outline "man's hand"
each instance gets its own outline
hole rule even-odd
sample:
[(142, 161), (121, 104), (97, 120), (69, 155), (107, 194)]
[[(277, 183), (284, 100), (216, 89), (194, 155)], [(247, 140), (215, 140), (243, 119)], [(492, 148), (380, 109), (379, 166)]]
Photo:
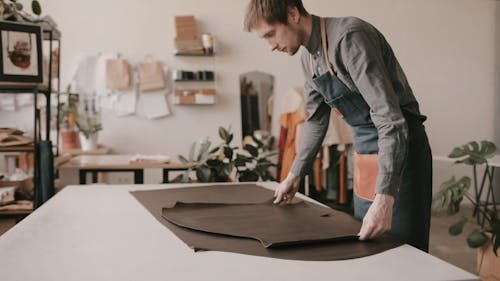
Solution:
[(290, 203), (294, 197), (296, 192), (299, 190), (300, 178), (291, 172), (290, 171), (286, 179), (280, 183), (280, 186), (275, 190), (275, 194), (274, 195), (276, 199), (274, 200), (274, 204), (279, 204), (282, 200), (287, 203)]
[(391, 229), (392, 221), (392, 210), (394, 202), (394, 197), (389, 195), (381, 194), (376, 194), (375, 198), (373, 202), (367, 212), (363, 220), (362, 226), (359, 235), (359, 240), (367, 240), (375, 238), (383, 234)]

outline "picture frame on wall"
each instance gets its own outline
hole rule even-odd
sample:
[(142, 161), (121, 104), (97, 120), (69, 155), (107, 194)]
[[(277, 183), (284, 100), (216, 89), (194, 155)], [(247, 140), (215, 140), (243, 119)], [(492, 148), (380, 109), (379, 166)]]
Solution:
[(43, 82), (43, 68), (42, 45), (42, 31), (41, 26), (32, 24), (0, 21), (0, 86), (4, 87), (10, 84), (18, 86), (25, 83), (30, 85)]

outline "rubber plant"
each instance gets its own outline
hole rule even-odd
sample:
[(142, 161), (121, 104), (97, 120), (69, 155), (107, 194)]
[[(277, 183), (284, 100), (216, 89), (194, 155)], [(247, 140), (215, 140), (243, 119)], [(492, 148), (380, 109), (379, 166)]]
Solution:
[(239, 147), (230, 145), (234, 137), (230, 129), (219, 127), (218, 133), (222, 143), (211, 149), (211, 142), (207, 139), (199, 143), (192, 143), (188, 158), (181, 155), (177, 156), (182, 164), (193, 166), (172, 181), (177, 182), (190, 182), (194, 181), (188, 176), (195, 170), (197, 182), (225, 182), (233, 180), (232, 176), (239, 181), (275, 180), (268, 169), (276, 165), (267, 158), (275, 154), (270, 150), (275, 139), (271, 137), (264, 140), (253, 138), (255, 145), (247, 144), (241, 149)]
[[(472, 248), (477, 248), (491, 242), (493, 247), (493, 251), (497, 257), (497, 251), (500, 246), (500, 224), (499, 215), (494, 196), (494, 188), (491, 181), (493, 177), (492, 170), (488, 163), (487, 159), (493, 157), (497, 149), (494, 143), (484, 140), (480, 142), (473, 141), (461, 146), (454, 148), (448, 156), (450, 158), (457, 159), (454, 163), (468, 165), (472, 167), (473, 173), (473, 179), (465, 175), (458, 180), (453, 176), (442, 184), (439, 191), (433, 196), (433, 211), (440, 213), (444, 212), (450, 215), (458, 213), (462, 202), (464, 198), (471, 202), (474, 206), (474, 210), (473, 215), (476, 219), (474, 223), (477, 227), (467, 236), (467, 245)], [(463, 216), (457, 222), (450, 226), (448, 231), (450, 235), (456, 236), (462, 233), (465, 225), (471, 223), (469, 218)], [(478, 183), (477, 168), (482, 165), (486, 170), (480, 185)], [(491, 196), (492, 200), (491, 204), (486, 204), (482, 202), (480, 196), (483, 192), (486, 187), (487, 197)], [(474, 195), (469, 191), (472, 182), (474, 185)], [(488, 177), (489, 181), (484, 180)]]
[(266, 181), (270, 180), (274, 181), (276, 180), (270, 172), (270, 167), (276, 167), (277, 165), (269, 160), (268, 158), (277, 154), (272, 148), (274, 143), (274, 137), (269, 136), (261, 140), (257, 139), (254, 135), (252, 137), (254, 145), (250, 144), (243, 145), (243, 153), (236, 153), (235, 165), (238, 175), (238, 180), (241, 182), (257, 181), (261, 180)]
[(218, 134), (222, 141), (222, 143), (211, 149), (211, 142), (207, 139), (199, 143), (192, 143), (188, 159), (180, 154), (178, 157), (181, 163), (187, 165), (192, 165), (193, 167), (189, 169), (179, 178), (174, 179), (174, 181), (187, 182), (193, 181), (188, 176), (193, 169), (196, 173), (197, 180), (200, 182), (226, 182), (231, 180), (231, 174), (234, 168), (234, 150), (238, 149), (238, 147), (231, 147), (231, 143), (233, 139), (233, 135), (230, 130), (219, 126)]

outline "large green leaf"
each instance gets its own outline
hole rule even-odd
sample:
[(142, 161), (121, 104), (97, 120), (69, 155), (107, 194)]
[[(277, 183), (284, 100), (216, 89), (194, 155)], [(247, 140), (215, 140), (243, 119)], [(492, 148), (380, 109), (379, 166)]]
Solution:
[(211, 170), (209, 167), (205, 166), (199, 166), (198, 168), (197, 166), (196, 173), (197, 179), (201, 182), (210, 182), (212, 177)]
[(180, 155), (178, 155), (178, 159), (180, 160), (181, 164), (186, 165), (190, 163), (184, 156)]
[(225, 128), (221, 127), (219, 127), (219, 135), (222, 140), (226, 141), (228, 139), (229, 135), (229, 134)]
[(239, 178), (238, 178), (240, 182), (247, 182), (254, 181), (258, 181), (259, 177), (259, 175), (255, 172), (257, 171), (251, 171), (247, 170), (242, 172), (241, 171)]
[(258, 152), (257, 148), (249, 144), (247, 144), (242, 148), (245, 150), (249, 153), (254, 157), (257, 157), (258, 156)]
[(225, 141), (228, 146), (229, 145), (233, 139), (233, 137), (234, 137), (232, 133), (231, 134), (230, 133), (228, 137)]
[(439, 212), (446, 211), (450, 214), (454, 214), (458, 212), (460, 208), (460, 204), (464, 196), (470, 187), (471, 183), (471, 178), (464, 176), (460, 180), (456, 181), (454, 175), (450, 180), (446, 181), (440, 186), (440, 190), (435, 194), (432, 203), (432, 210)]
[(216, 147), (212, 149), (212, 151), (211, 149), (209, 153), (212, 154), (216, 153), (220, 148), (221, 147)]
[(459, 221), (449, 227), (448, 232), (451, 235), (456, 236), (462, 233), (463, 231), (463, 229), (468, 220), (466, 217), (462, 217)]
[(472, 231), (467, 238), (467, 242), (470, 248), (477, 248), (483, 246), (488, 240), (487, 236), (479, 230), (477, 229), (476, 229)]
[(31, 4), (32, 10), (35, 15), (41, 15), (42, 11), (42, 9), (40, 4), (37, 0), (33, 0)]
[(253, 141), (257, 144), (257, 148), (259, 148), (263, 147), (264, 144), (258, 139), (253, 135), (251, 136)]
[(223, 147), (225, 157), (229, 159), (231, 161), (233, 157), (233, 151), (230, 147), (226, 146), (224, 146), (224, 149)]
[(252, 161), (252, 159), (248, 157), (237, 153), (236, 155), (236, 159), (234, 161), (235, 166), (237, 167), (241, 167), (246, 166), (246, 163), (248, 163)]
[(208, 159), (206, 163), (208, 164), (206, 165), (212, 168), (216, 168), (219, 167), (223, 165), (223, 162), (221, 160), (217, 159)]
[(463, 163), (469, 165), (485, 164), (488, 161), (486, 159), (493, 157), (495, 154), (497, 149), (495, 144), (492, 142), (483, 140), (479, 143), (475, 141), (470, 142), (462, 146), (456, 147), (452, 151), (447, 157), (454, 158), (461, 158), (455, 162), (458, 163)]
[(190, 160), (188, 161), (195, 162), (195, 161), (198, 162), (200, 160), (199, 157), (195, 160), (194, 156), (196, 147), (196, 143), (194, 142), (193, 142), (190, 147), (189, 155), (188, 159)]

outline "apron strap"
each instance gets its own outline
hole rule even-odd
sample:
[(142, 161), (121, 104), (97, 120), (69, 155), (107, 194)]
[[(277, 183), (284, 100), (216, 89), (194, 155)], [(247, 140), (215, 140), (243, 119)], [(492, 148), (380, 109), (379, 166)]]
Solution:
[[(328, 70), (332, 76), (335, 76), (335, 73), (333, 69), (329, 60), (328, 52), (327, 39), (326, 29), (325, 18), (321, 18), (320, 21), (321, 36), (322, 42), (323, 52), (323, 56), (325, 60)], [(309, 61), (311, 73), (314, 75), (315, 72), (313, 66), (313, 58), (312, 54), (309, 54)]]
[(335, 76), (335, 72), (334, 72), (329, 60), (328, 52), (327, 39), (326, 29), (325, 18), (321, 18), (320, 21), (321, 36), (322, 40), (323, 52), (325, 60), (325, 62), (331, 75), (334, 76)]

